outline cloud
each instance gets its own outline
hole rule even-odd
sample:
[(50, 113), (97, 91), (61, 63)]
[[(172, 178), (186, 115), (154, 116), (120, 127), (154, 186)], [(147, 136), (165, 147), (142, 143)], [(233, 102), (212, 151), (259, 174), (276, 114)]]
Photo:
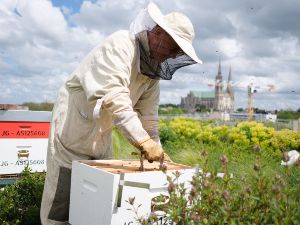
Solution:
[(145, 6), (145, 1), (140, 1), (128, 0), (124, 1), (118, 0), (112, 1), (96, 1), (95, 3), (88, 1), (84, 1), (81, 7), (79, 12), (75, 14), (70, 17), (71, 22), (75, 23), (76, 25), (84, 27), (88, 29), (95, 29), (100, 31), (105, 34), (109, 34), (117, 30), (122, 29), (128, 29), (130, 23), (134, 18), (142, 7)]
[[(78, 26), (70, 27), (65, 19), (60, 9), (52, 5), (50, 1), (38, 0), (24, 0), (20, 1), (2, 1), (0, 9), (3, 13), (0, 17), (0, 29), (8, 32), (1, 32), (0, 37), (1, 52), (0, 55), (0, 68), (1, 76), (5, 81), (5, 89), (5, 95), (1, 95), (0, 100), (2, 102), (22, 103), (24, 98), (29, 99), (33, 97), (37, 102), (39, 97), (45, 95), (50, 96), (49, 100), (54, 101), (58, 87), (63, 84), (62, 79), (56, 79), (57, 84), (55, 90), (49, 87), (53, 93), (48, 95), (49, 91), (43, 83), (50, 80), (54, 77), (59, 78), (64, 78), (76, 68), (78, 64), (91, 49), (103, 39), (104, 35), (98, 31), (92, 29), (87, 32), (87, 28)], [(21, 83), (29, 80), (32, 81), (22, 87)], [(29, 94), (27, 90), (35, 93)], [(13, 11), (18, 10), (18, 15)], [(12, 87), (17, 85), (18, 88)]]
[[(194, 24), (195, 34), (194, 47), (205, 64), (195, 65), (181, 69), (175, 74), (173, 80), (161, 82), (161, 103), (180, 103), (180, 96), (184, 96), (191, 90), (212, 90), (207, 84), (214, 81), (217, 72), (219, 59), (221, 59), (223, 79), (227, 79), (229, 69), (231, 65), (234, 83), (246, 85), (252, 78), (262, 86), (273, 84), (277, 87), (274, 93), (264, 92), (258, 93), (254, 100), (255, 107), (299, 108), (300, 97), (297, 82), (300, 78), (300, 47), (299, 43), (300, 33), (298, 22), (300, 18), (300, 0), (277, 0), (267, 1), (253, 0), (249, 1), (231, 0), (223, 1), (199, 0), (172, 0), (168, 1), (154, 0), (164, 14), (175, 10), (187, 14)], [(120, 29), (127, 29), (139, 10), (147, 4), (147, 0), (124, 0), (106, 1), (88, 0), (64, 2), (56, 0), (1, 0), (0, 5), (0, 30), (6, 32), (0, 32), (0, 102), (13, 103), (21, 103), (25, 101), (54, 101), (59, 88), (70, 73), (74, 70), (89, 51), (111, 33)], [(247, 97), (245, 87), (236, 87), (237, 106), (246, 107)]]
[(233, 57), (238, 56), (238, 55), (241, 51), (242, 47), (235, 39), (222, 38), (217, 41), (218, 42), (217, 45), (218, 45), (220, 50), (227, 56), (229, 57)]

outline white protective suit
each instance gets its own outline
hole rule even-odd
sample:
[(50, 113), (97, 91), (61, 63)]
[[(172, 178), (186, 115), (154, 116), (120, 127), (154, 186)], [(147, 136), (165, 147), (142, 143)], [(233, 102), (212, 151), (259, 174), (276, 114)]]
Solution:
[(159, 80), (151, 79), (139, 73), (139, 51), (134, 38), (126, 31), (118, 31), (110, 36), (90, 53), (73, 73), (71, 77), (61, 89), (56, 103), (54, 107), (48, 148), (47, 163), (47, 172), (41, 208), (41, 218), (42, 224), (68, 224), (71, 174), (71, 166), (72, 160), (87, 159), (103, 159), (112, 157), (112, 126), (116, 125), (133, 145), (138, 146), (141, 141), (152, 138), (159, 143), (158, 128)]

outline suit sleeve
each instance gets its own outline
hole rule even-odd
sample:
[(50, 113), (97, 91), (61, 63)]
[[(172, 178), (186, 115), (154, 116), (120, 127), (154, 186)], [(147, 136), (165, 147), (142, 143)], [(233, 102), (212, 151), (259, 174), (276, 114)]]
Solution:
[(129, 92), (130, 76), (132, 64), (134, 57), (134, 43), (129, 38), (119, 37), (117, 36), (108, 40), (99, 48), (93, 51), (87, 58), (79, 70), (78, 78), (87, 98), (88, 102), (96, 102), (93, 116), (95, 119), (101, 116), (101, 109), (104, 108), (112, 114), (114, 123), (121, 131), (126, 138), (134, 145), (138, 147), (140, 143), (150, 138), (150, 137), (143, 127), (141, 122), (133, 108)]
[(134, 108), (138, 113), (144, 128), (150, 136), (153, 139), (158, 143), (160, 143), (158, 128), (159, 124), (158, 112), (159, 102), (160, 89), (159, 82), (158, 80), (152, 80), (146, 92), (143, 94), (134, 107)]

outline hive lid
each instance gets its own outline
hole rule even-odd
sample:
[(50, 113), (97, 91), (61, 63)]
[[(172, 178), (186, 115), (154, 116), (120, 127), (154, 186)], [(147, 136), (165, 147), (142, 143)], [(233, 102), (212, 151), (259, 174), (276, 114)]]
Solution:
[[(147, 172), (160, 171), (160, 166), (159, 162), (156, 162), (150, 163), (146, 160), (144, 160), (144, 171), (140, 171), (139, 169), (140, 165), (140, 161), (138, 160), (132, 160), (128, 159), (130, 160), (81, 160), (80, 162), (88, 165), (92, 167), (106, 171), (114, 174), (127, 173), (138, 173)], [(164, 166), (165, 165), (167, 170), (174, 170), (191, 169), (191, 167), (189, 166), (179, 164), (171, 162), (164, 162)]]

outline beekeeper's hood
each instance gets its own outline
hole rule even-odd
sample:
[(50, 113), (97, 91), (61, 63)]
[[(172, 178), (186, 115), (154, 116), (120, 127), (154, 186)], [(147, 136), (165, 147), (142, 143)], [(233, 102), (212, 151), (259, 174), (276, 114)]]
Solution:
[[(154, 3), (150, 2), (146, 9), (142, 10), (131, 24), (130, 27), (130, 33), (136, 37), (140, 48), (140, 69), (142, 73), (154, 79), (161, 79), (170, 80), (177, 69), (189, 65), (202, 62), (195, 53), (192, 43), (194, 36), (194, 31), (192, 23), (183, 13), (173, 12), (166, 15), (163, 15), (158, 7)], [(150, 56), (147, 36), (147, 32), (153, 29), (157, 25), (164, 29), (173, 39), (178, 45), (185, 54), (178, 55), (176, 58), (167, 58), (164, 62), (160, 63), (155, 62)]]

